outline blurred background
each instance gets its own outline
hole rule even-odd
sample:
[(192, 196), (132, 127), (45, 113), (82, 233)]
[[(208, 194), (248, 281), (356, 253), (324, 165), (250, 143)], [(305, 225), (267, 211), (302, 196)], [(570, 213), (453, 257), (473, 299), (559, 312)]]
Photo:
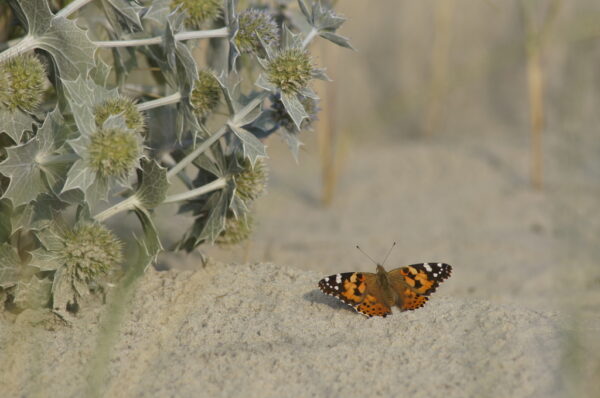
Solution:
[[(251, 241), (236, 248), (210, 248), (206, 253), (224, 261), (265, 261), (326, 272), (374, 268), (354, 247), (358, 243), (376, 259), (381, 259), (394, 240), (399, 244), (390, 258), (389, 267), (424, 261), (444, 261), (455, 264), (457, 273), (453, 281), (456, 293), (507, 296), (515, 292), (537, 296), (549, 291), (549, 284), (600, 288), (600, 244), (600, 73), (600, 4), (592, 0), (565, 1), (561, 0), (441, 0), (419, 1), (380, 0), (376, 2), (338, 1), (336, 8), (348, 18), (341, 32), (352, 39), (356, 53), (317, 39), (312, 46), (316, 64), (326, 67), (334, 82), (315, 86), (322, 96), (320, 119), (315, 131), (303, 133), (304, 146), (297, 164), (277, 136), (269, 140), (270, 193), (257, 204), (256, 231)], [(178, 225), (173, 222), (173, 235), (177, 237)], [(485, 286), (493, 275), (494, 286)]]
[[(436, 294), (504, 302), (526, 307), (560, 311), (571, 316), (569, 323), (595, 326), (566, 336), (565, 361), (575, 376), (569, 382), (588, 393), (600, 387), (582, 382), (600, 374), (600, 161), (600, 4), (595, 0), (430, 0), (426, 1), (382, 0), (374, 1), (338, 1), (336, 8), (349, 19), (340, 32), (350, 37), (357, 53), (318, 40), (312, 45), (317, 63), (326, 67), (334, 82), (316, 86), (322, 97), (320, 120), (313, 133), (303, 133), (304, 145), (298, 165), (276, 136), (269, 141), (270, 193), (256, 204), (256, 230), (250, 241), (235, 248), (208, 248), (205, 253), (221, 261), (238, 263), (262, 261), (317, 271), (322, 275), (356, 270), (373, 271), (375, 266), (353, 247), (358, 244), (380, 262), (394, 240), (398, 244), (385, 267), (389, 268), (425, 261), (443, 261), (454, 265), (453, 275)], [(163, 266), (198, 268), (198, 257), (165, 256)], [(587, 352), (585, 361), (578, 357), (572, 352)], [(571, 350), (573, 343), (584, 350)], [(177, 235), (178, 227), (174, 223), (172, 233)]]

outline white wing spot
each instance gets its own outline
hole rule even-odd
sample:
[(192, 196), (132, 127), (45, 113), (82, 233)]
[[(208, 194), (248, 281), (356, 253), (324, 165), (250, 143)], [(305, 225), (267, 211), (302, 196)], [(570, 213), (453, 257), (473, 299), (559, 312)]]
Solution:
[(342, 279), (341, 278), (341, 274), (337, 274), (336, 277), (336, 282), (337, 284), (341, 284)]
[(339, 287), (338, 286), (334, 286), (335, 291), (336, 290), (339, 290)]
[(439, 275), (437, 273), (433, 273), (433, 276), (436, 277)]
[(327, 277), (325, 278), (324, 279), (325, 282), (329, 282), (329, 277)]
[(442, 267), (442, 263), (438, 263), (438, 265), (437, 263), (438, 267)]
[(432, 269), (428, 263), (424, 263), (424, 268), (429, 272), (433, 271), (432, 270)]

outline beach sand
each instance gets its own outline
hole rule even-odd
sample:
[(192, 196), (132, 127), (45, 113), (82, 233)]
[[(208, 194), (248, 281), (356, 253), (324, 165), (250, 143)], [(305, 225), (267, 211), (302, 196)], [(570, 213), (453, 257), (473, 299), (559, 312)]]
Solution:
[[(233, 250), (213, 248), (204, 253), (215, 259), (204, 264), (199, 255), (162, 255), (159, 267), (168, 271), (149, 270), (138, 282), (130, 299), (126, 299), (121, 323), (105, 314), (112, 307), (89, 302), (70, 326), (34, 310), (0, 319), (0, 386), (3, 396), (219, 397), (400, 396), (425, 397), (595, 397), (598, 390), (600, 309), (600, 279), (596, 267), (594, 239), (598, 236), (598, 187), (561, 175), (569, 170), (550, 170), (545, 190), (534, 192), (518, 170), (526, 163), (526, 151), (510, 146), (496, 146), (494, 157), (481, 147), (416, 141), (372, 146), (360, 157), (347, 153), (334, 205), (327, 209), (319, 204), (318, 168), (314, 153), (303, 153), (302, 166), (296, 166), (287, 152), (272, 141), (270, 193), (257, 203), (258, 228), (250, 243)], [(422, 309), (369, 320), (316, 288), (319, 279), (333, 273), (358, 270), (374, 272), (374, 265), (353, 247), (357, 242), (379, 261), (394, 240), (398, 242), (386, 268), (426, 261), (443, 261), (453, 264), (453, 273)], [(172, 220), (163, 240), (180, 232), (184, 217)], [(158, 215), (157, 220), (172, 218), (168, 211)]]

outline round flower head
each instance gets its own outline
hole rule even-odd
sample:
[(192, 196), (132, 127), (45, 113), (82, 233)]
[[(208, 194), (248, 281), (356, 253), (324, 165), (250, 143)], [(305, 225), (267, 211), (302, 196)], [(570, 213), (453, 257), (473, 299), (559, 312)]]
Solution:
[(125, 121), (127, 127), (141, 133), (144, 129), (144, 118), (131, 99), (125, 97), (117, 96), (106, 100), (95, 108), (94, 112), (96, 125), (98, 128), (102, 128), (102, 126), (109, 116), (123, 114)]
[[(272, 96), (271, 99), (272, 103), (271, 107), (273, 118), (276, 123), (290, 132), (298, 132), (298, 130), (292, 119), (287, 112), (283, 104), (278, 96)], [(301, 130), (311, 130), (315, 121), (317, 120), (317, 115), (320, 109), (318, 106), (318, 100), (308, 97), (300, 96), (300, 101), (309, 117), (304, 119), (301, 124)]]
[(238, 244), (248, 239), (252, 233), (254, 221), (250, 214), (246, 214), (245, 216), (236, 217), (232, 216), (226, 219), (225, 228), (214, 242), (221, 246), (226, 246)]
[(171, 8), (172, 10), (180, 6), (187, 14), (186, 22), (191, 27), (198, 28), (205, 22), (214, 20), (221, 15), (222, 9), (222, 0), (173, 0), (171, 3)]
[(313, 66), (310, 56), (306, 50), (299, 48), (288, 48), (279, 51), (275, 57), (267, 64), (267, 74), (268, 80), (286, 94), (298, 94), (302, 89), (306, 87), (308, 83), (311, 79), (313, 74)]
[(63, 233), (62, 239), (64, 247), (60, 249), (64, 263), (70, 275), (80, 280), (88, 283), (96, 280), (99, 276), (107, 274), (110, 270), (119, 265), (122, 259), (122, 245), (118, 238), (109, 230), (100, 224), (92, 223), (88, 224), (84, 224)]
[(1, 90), (7, 94), (0, 97), (9, 109), (13, 110), (19, 108), (32, 113), (38, 107), (42, 100), (46, 77), (45, 69), (37, 57), (31, 54), (16, 56), (0, 66), (5, 82), (0, 84), (7, 84), (7, 90)]
[(240, 164), (242, 168), (240, 172), (234, 176), (237, 194), (240, 199), (247, 204), (249, 204), (262, 195), (265, 191), (268, 177), (266, 164), (263, 159), (258, 159), (252, 168), (251, 162), (244, 158)]
[(269, 13), (262, 11), (253, 9), (249, 9), (239, 14), (239, 29), (235, 37), (235, 43), (241, 53), (258, 52), (262, 49), (260, 38), (266, 45), (275, 46), (279, 39), (279, 28)]
[(190, 101), (196, 115), (200, 117), (204, 117), (211, 113), (218, 105), (220, 100), (221, 88), (216, 78), (212, 72), (208, 70), (201, 70), (199, 73), (190, 97)]
[(89, 157), (89, 165), (100, 177), (126, 177), (137, 164), (139, 159), (142, 155), (142, 145), (138, 136), (124, 129), (113, 128), (109, 129), (99, 129), (91, 135), (88, 149)]

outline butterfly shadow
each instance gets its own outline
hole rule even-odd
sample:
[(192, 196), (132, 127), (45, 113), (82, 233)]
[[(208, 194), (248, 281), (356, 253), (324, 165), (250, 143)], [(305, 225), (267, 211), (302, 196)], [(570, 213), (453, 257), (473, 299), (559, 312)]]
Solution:
[(323, 304), (327, 305), (333, 309), (343, 309), (351, 312), (355, 312), (355, 310), (334, 297), (325, 294), (317, 288), (311, 291), (304, 294), (303, 297), (306, 301), (308, 301), (312, 304)]

